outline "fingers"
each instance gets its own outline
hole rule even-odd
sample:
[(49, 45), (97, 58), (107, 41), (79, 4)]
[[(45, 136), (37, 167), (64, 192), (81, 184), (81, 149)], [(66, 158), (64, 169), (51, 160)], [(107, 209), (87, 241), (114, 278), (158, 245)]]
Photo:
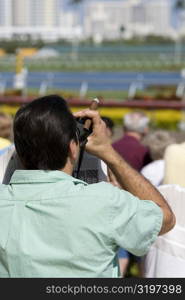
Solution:
[(98, 112), (97, 111), (89, 110), (91, 109), (87, 109), (85, 110), (84, 110), (77, 112), (73, 114), (74, 116), (74, 117), (78, 118), (82, 118), (86, 117), (92, 119), (92, 120), (94, 127), (99, 126), (102, 122), (101, 118)]

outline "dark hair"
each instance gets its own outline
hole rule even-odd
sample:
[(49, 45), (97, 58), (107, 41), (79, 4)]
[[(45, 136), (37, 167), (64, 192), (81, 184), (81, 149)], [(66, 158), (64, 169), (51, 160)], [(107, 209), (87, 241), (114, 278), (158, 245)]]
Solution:
[(65, 100), (59, 96), (55, 95), (50, 95), (35, 100), (19, 109), (15, 116), (14, 123), (14, 139), (16, 151), (24, 166), (27, 169), (56, 170), (63, 168), (66, 163), (68, 155), (70, 142), (73, 138), (77, 144), (76, 125), (75, 119), (69, 109)]
[(101, 117), (101, 118), (105, 123), (108, 128), (112, 131), (113, 131), (114, 124), (113, 120), (108, 117), (104, 116), (106, 117)]

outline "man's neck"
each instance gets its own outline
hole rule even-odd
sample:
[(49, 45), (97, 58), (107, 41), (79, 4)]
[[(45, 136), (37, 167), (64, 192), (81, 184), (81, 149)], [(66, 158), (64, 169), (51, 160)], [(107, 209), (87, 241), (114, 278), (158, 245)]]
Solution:
[(74, 166), (71, 164), (70, 160), (68, 160), (64, 168), (63, 168), (58, 171), (61, 171), (67, 173), (68, 175), (72, 175)]
[(142, 137), (139, 133), (135, 132), (125, 132), (125, 135), (133, 137), (140, 141), (142, 138)]

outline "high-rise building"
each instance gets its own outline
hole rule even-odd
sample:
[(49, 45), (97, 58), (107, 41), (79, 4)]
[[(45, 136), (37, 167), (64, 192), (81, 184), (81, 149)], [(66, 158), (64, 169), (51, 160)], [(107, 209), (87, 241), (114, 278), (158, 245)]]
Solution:
[(149, 34), (160, 35), (171, 35), (171, 5), (169, 0), (134, 0), (120, 1), (116, 0), (112, 1), (100, 1), (90, 1), (86, 2), (85, 6), (84, 29), (86, 36), (93, 36), (100, 35), (104, 38), (119, 38), (121, 35), (120, 28), (125, 34), (134, 35), (145, 35)]
[(12, 0), (0, 0), (0, 27), (2, 26), (4, 27), (11, 26), (12, 22)]
[(13, 0), (12, 3), (12, 25), (15, 26), (29, 26), (30, 24), (30, 0)]
[[(65, 0), (0, 0), (0, 36), (10, 36), (14, 34), (21, 35), (30, 34), (33, 38), (56, 39), (61, 37), (70, 39), (74, 36), (81, 38), (87, 38), (92, 37), (97, 41), (104, 39), (118, 39), (123, 37), (128, 38), (136, 35), (140, 36), (144, 36), (149, 34), (166, 36), (174, 34), (174, 29), (172, 29), (171, 18), (172, 9), (170, 0), (112, 0), (108, 1), (90, 0), (83, 2), (83, 13), (81, 5), (78, 13), (72, 6), (64, 6)], [(182, 14), (180, 26), (182, 30), (179, 29), (179, 33), (183, 34), (185, 21), (184, 15)], [(3, 25), (3, 31), (1, 29)]]
[(130, 22), (131, 20), (131, 9), (132, 5), (138, 2), (140, 0), (118, 1), (117, 0), (111, 1), (100, 1), (91, 1), (87, 2), (84, 6), (84, 30), (86, 36), (94, 36), (92, 37), (100, 36), (103, 38), (111, 39), (112, 38), (119, 38)]
[(13, 0), (13, 25), (16, 26), (46, 26), (50, 27), (57, 26), (59, 21), (60, 9), (60, 5), (59, 7), (60, 1), (58, 0)]
[(148, 27), (150, 34), (159, 35), (170, 35), (171, 23), (171, 12), (172, 14), (171, 6), (169, 0), (157, 0), (153, 1), (149, 0), (141, 1), (137, 5), (133, 6), (132, 13), (132, 23), (135, 24), (136, 29), (137, 31), (138, 25), (140, 25), (144, 27)]
[[(62, 5), (64, 0), (0, 0), (0, 37), (10, 38), (13, 36), (21, 36), (23, 37), (29, 35), (32, 39), (56, 40), (60, 38), (67, 38), (71, 39), (74, 35), (79, 37), (82, 35), (82, 31), (80, 25), (79, 27), (75, 12), (70, 11), (70, 9), (67, 13)], [(3, 25), (3, 31), (1, 29)]]

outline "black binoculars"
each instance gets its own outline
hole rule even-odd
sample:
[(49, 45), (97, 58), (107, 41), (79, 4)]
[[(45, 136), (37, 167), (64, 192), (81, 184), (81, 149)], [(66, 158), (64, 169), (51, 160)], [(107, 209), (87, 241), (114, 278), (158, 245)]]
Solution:
[(88, 136), (92, 133), (92, 124), (89, 129), (85, 128), (84, 125), (87, 119), (88, 121), (88, 118), (77, 118), (76, 120), (77, 130), (77, 134), (80, 146), (81, 147), (85, 146), (86, 142), (87, 144), (87, 140)]

